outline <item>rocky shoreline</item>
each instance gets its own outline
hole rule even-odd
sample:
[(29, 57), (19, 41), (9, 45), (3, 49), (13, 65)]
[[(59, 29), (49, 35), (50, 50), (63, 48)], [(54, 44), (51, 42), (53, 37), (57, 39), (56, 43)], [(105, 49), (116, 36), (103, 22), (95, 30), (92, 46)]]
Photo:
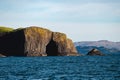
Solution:
[[(27, 56), (25, 57), (32, 56), (81, 56), (82, 54), (78, 52), (72, 40), (68, 38), (67, 38), (66, 34), (58, 32), (54, 32), (44, 28), (33, 26), (31, 26), (31, 27), (15, 29), (16, 30), (9, 28), (3, 28), (5, 27), (0, 28), (0, 57), (16, 56), (18, 57), (23, 56), (23, 57)], [(89, 51), (87, 55), (93, 56), (96, 55), (103, 56), (104, 54), (100, 51), (96, 49), (91, 49), (93, 50)]]

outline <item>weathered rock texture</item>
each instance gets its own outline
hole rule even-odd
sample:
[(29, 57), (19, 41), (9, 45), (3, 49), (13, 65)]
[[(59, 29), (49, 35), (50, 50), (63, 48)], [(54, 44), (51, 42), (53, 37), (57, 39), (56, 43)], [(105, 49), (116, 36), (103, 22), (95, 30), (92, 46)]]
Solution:
[(50, 30), (38, 27), (30, 27), (26, 28), (23, 29), (19, 30), (18, 30), (11, 32), (10, 33), (3, 36), (0, 36), (0, 53), (3, 53), (0, 55), (11, 56), (66, 56), (64, 55), (68, 56), (75, 55), (75, 56), (79, 54), (77, 52), (76, 50), (72, 41), (73, 40), (68, 39), (64, 33), (54, 32), (50, 31)]
[[(75, 56), (78, 55), (77, 53), (78, 53), (74, 45), (73, 42), (71, 39), (67, 39), (67, 51), (69, 54), (67, 54), (69, 56), (70, 55), (70, 56)], [(80, 54), (79, 54), (80, 55)]]
[(93, 50), (89, 51), (87, 55), (100, 55), (100, 56), (104, 55), (102, 52), (97, 49), (91, 49)]

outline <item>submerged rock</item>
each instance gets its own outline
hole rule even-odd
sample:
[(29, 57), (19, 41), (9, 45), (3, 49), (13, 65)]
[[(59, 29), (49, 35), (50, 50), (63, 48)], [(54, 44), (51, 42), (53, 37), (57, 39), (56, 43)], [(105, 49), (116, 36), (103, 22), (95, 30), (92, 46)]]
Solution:
[(10, 33), (3, 36), (0, 36), (0, 53), (5, 53), (1, 55), (10, 56), (59, 56), (72, 55), (70, 54), (74, 55), (78, 55), (77, 50), (76, 50), (72, 41), (73, 40), (68, 39), (66, 35), (64, 33), (54, 32), (50, 31), (50, 30), (38, 27), (32, 26), (33, 27), (23, 28), (25, 29), (16, 30), (12, 32), (10, 32)]
[(87, 55), (100, 55), (100, 56), (104, 55), (102, 52), (97, 49), (91, 49), (93, 50), (89, 51)]

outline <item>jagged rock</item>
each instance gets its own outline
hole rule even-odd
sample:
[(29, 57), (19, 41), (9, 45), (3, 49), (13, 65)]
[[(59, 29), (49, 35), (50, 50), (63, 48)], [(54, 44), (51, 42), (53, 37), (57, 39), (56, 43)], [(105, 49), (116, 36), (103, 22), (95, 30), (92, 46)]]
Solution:
[(89, 51), (87, 55), (100, 55), (100, 56), (104, 55), (102, 52), (97, 49), (91, 49), (93, 50)]
[(33, 26), (31, 27), (30, 27), (18, 30), (11, 32), (10, 33), (3, 36), (0, 36), (0, 53), (5, 53), (1, 55), (10, 56), (57, 56), (72, 55), (70, 54), (74, 55), (78, 55), (76, 50), (72, 41), (68, 39), (66, 35), (64, 33), (54, 32), (50, 31), (50, 30), (38, 27)]

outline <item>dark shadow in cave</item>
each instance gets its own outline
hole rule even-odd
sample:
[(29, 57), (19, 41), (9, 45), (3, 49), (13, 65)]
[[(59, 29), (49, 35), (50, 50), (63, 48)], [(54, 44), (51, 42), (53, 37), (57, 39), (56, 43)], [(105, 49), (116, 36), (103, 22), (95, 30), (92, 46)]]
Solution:
[(52, 40), (51, 40), (46, 47), (46, 52), (48, 56), (57, 56), (58, 54), (58, 47), (54, 41)]

